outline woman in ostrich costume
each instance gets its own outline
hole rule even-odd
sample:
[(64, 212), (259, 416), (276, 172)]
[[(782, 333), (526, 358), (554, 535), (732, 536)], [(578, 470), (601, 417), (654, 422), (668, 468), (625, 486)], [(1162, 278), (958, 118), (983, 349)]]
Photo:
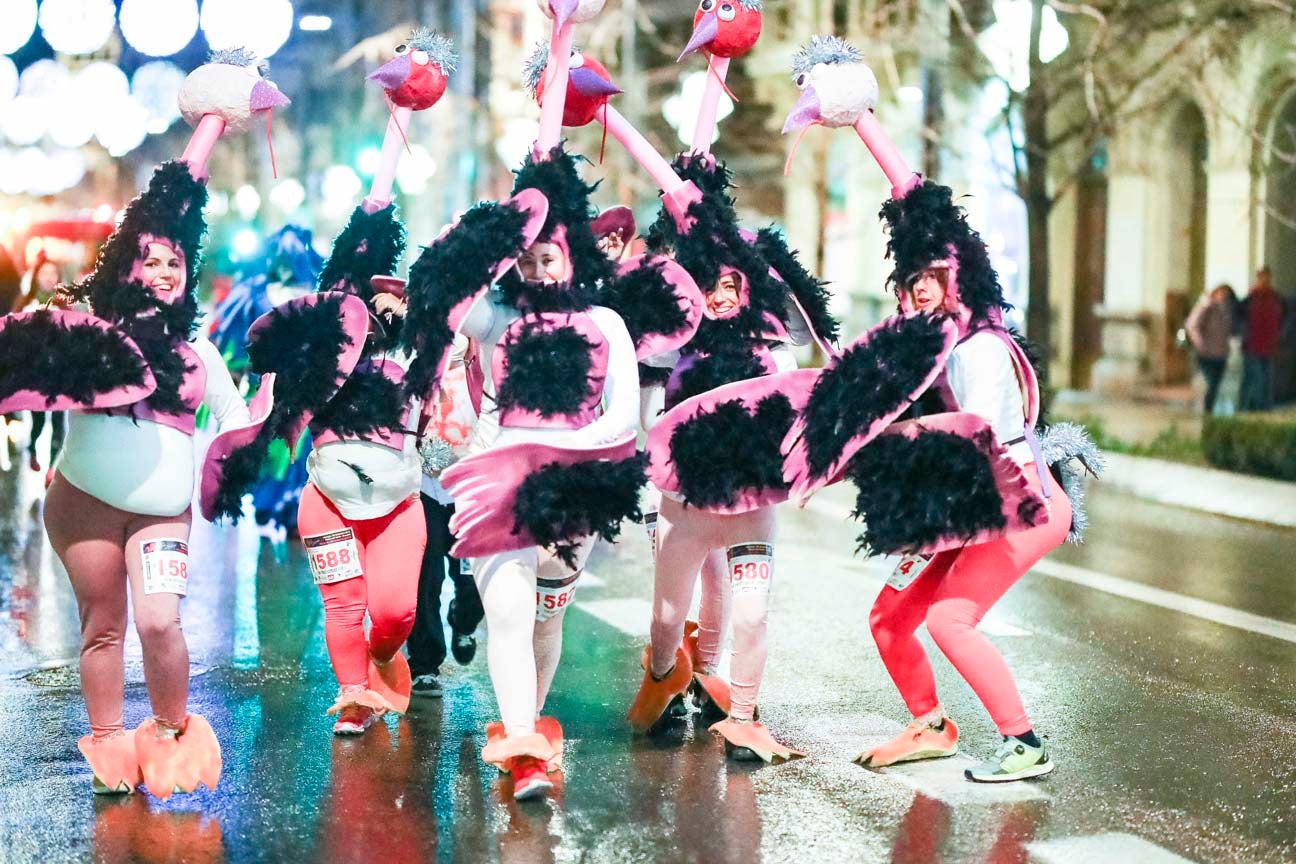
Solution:
[[(52, 310), (7, 317), (0, 332), (2, 409), (71, 410), (69, 434), (46, 499), (45, 520), (49, 541), (65, 566), (77, 597), (82, 629), (81, 680), (92, 732), (77, 743), (93, 770), (93, 789), (99, 793), (130, 792), (143, 782), (156, 797), (218, 785), (221, 768), (220, 747), (206, 719), (187, 711), (189, 661), (178, 613), (186, 592), (196, 410), (205, 402), (221, 427), (248, 423), (248, 412), (215, 347), (204, 338), (193, 339), (197, 316), (197, 277), (205, 224), (206, 162), (219, 136), (247, 131), (256, 118), (287, 102), (249, 54), (240, 50), (220, 52), (188, 76), (180, 94), (181, 111), (197, 130), (180, 160), (161, 164), (146, 190), (128, 205), (120, 226), (104, 246), (92, 274), (72, 288), (73, 299), (88, 302), (91, 313)], [(128, 586), (143, 654), (145, 676), (153, 715), (133, 730), (125, 730), (123, 646)]]
[(602, 2), (554, 2), (542, 6), (553, 19), (554, 45), (539, 91), (542, 133), (517, 174), (513, 197), (504, 203), (484, 202), (468, 211), (425, 251), (410, 271), (410, 313), (405, 332), (417, 357), (410, 376), (420, 387), (435, 383), (443, 371), (455, 330), (475, 341), (485, 379), (482, 413), (465, 458), (443, 472), (442, 482), (456, 501), (454, 556), (470, 558), (486, 614), (488, 664), (502, 722), (488, 724), (483, 759), (510, 774), (515, 799), (542, 795), (552, 786), (547, 774), (561, 767), (564, 737), (558, 721), (541, 715), (560, 658), (563, 619), (596, 536), (614, 540), (624, 518), (638, 518), (638, 492), (644, 481), (644, 462), (634, 451), (639, 402), (636, 359), (641, 351), (687, 339), (696, 323), (697, 289), (682, 268), (664, 259), (633, 259), (616, 265), (600, 248), (591, 226), (590, 187), (578, 176), (576, 160), (559, 145), (560, 128), (571, 111), (581, 111), (590, 69), (570, 52), (570, 22), (592, 19)]
[[(272, 410), (256, 412), (257, 427), (217, 439), (208, 454), (201, 501), (206, 515), (238, 517), (241, 495), (255, 476), (271, 440), (281, 438), (293, 449), (309, 427), (313, 445), (298, 514), (298, 526), (313, 577), (324, 600), (326, 644), (340, 690), (328, 713), (337, 717), (332, 730), (339, 735), (363, 734), (384, 712), (404, 713), (410, 700), (411, 674), (401, 650), (414, 621), (420, 560), (427, 534), (419, 494), (421, 471), (415, 435), (423, 389), (409, 387), (410, 354), (399, 345), (404, 306), (402, 281), (393, 277), (405, 247), (405, 232), (391, 199), (393, 179), (412, 111), (430, 108), (443, 95), (456, 58), (449, 40), (420, 29), (396, 50), (396, 56), (368, 77), (383, 87), (392, 108), (380, 165), (369, 194), (350, 216), (319, 276), (319, 292), (282, 304), (250, 327), (248, 351), (252, 370), (284, 382)], [(367, 613), (371, 624), (367, 637), (363, 623)]]
[[(729, 176), (707, 153), (727, 59), (749, 50), (759, 32), (759, 5), (708, 1), (699, 8), (687, 53), (703, 47), (712, 53), (709, 91), (704, 99), (697, 148), (669, 166), (612, 106), (605, 105), (593, 116), (639, 161), (663, 190), (665, 211), (647, 235), (650, 250), (673, 252), (677, 261), (705, 291), (701, 320), (692, 338), (672, 351), (657, 351), (647, 362), (670, 370), (660, 391), (666, 415), (650, 407), (643, 411), (651, 460), (649, 474), (663, 495), (658, 515), (652, 640), (645, 654), (645, 676), (628, 718), (635, 729), (646, 732), (666, 713), (684, 714), (683, 696), (696, 686), (719, 722), (711, 728), (725, 737), (727, 751), (739, 758), (785, 759), (800, 755), (776, 742), (754, 718), (756, 696), (763, 670), (767, 602), (772, 568), (773, 504), (786, 497), (778, 446), (793, 417), (793, 406), (778, 394), (766, 401), (746, 399), (749, 382), (779, 370), (796, 369), (786, 343), (810, 341), (816, 329), (831, 338), (837, 325), (827, 313), (824, 287), (802, 270), (774, 231), (761, 237), (740, 229), (729, 193)], [(714, 674), (731, 604), (734, 611), (733, 687)], [(701, 628), (684, 621), (700, 570), (704, 578)], [(765, 243), (781, 247), (790, 278), (785, 279), (763, 252)]]
[[(907, 553), (873, 605), (869, 624), (882, 658), (914, 719), (900, 735), (858, 757), (867, 768), (955, 754), (959, 732), (938, 701), (931, 665), (914, 631), (922, 624), (984, 704), (1004, 739), (992, 759), (965, 772), (973, 782), (1003, 782), (1044, 775), (1054, 768), (1027, 715), (1009, 669), (990, 641), (975, 629), (982, 617), (1034, 563), (1082, 527), (1082, 510), (1065, 493), (1078, 493), (1078, 471), (1069, 464), (1073, 457), (1092, 470), (1101, 467), (1096, 453), (1080, 428), (1059, 423), (1037, 438), (1040, 405), (1037, 375), (1020, 339), (1003, 324), (1004, 299), (986, 247), (947, 188), (911, 174), (873, 116), (877, 82), (854, 48), (837, 38), (814, 38), (794, 59), (794, 79), (803, 93), (787, 119), (786, 133), (816, 124), (854, 127), (894, 186), (881, 212), (890, 234), (887, 251), (895, 266), (889, 279), (902, 314), (871, 330), (823, 371), (785, 445), (794, 495), (802, 500), (844, 474), (858, 487), (857, 514), (867, 522), (859, 544), (868, 552)], [(872, 353), (896, 369), (908, 369), (903, 390), (880, 385), (876, 367), (862, 361)], [(941, 320), (941, 332), (922, 335), (907, 332), (911, 321)], [(933, 350), (941, 358), (934, 375), (923, 371)], [(901, 409), (914, 418), (893, 424)]]

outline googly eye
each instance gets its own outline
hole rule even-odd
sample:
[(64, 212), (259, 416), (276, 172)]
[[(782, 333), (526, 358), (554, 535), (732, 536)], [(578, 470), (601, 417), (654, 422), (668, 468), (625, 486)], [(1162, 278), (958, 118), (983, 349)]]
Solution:
[(716, 6), (715, 0), (703, 0), (699, 5), (699, 9), (704, 13), (711, 12)]
[(736, 17), (736, 8), (731, 4), (726, 3), (726, 4), (721, 5), (717, 13), (717, 17), (722, 21), (728, 22), (733, 21)]
[(581, 53), (577, 52), (573, 52), (569, 64), (569, 68), (579, 68), (584, 66), (585, 59)]
[(395, 52), (398, 55), (402, 55), (408, 52), (409, 48), (407, 44), (402, 43), (396, 47)]
[(429, 55), (424, 51), (420, 50), (416, 50), (411, 53), (411, 61), (418, 65), (426, 65), (429, 61)]
[(795, 85), (800, 89), (804, 89), (808, 82), (808, 76), (804, 73), (800, 73), (795, 80)]

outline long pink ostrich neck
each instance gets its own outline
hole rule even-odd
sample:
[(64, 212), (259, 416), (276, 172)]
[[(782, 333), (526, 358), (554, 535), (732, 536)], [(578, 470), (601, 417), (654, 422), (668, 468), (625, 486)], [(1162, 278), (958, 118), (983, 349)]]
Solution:
[(536, 143), (537, 157), (543, 158), (555, 147), (559, 145), (561, 138), (562, 120), (569, 77), (569, 68), (573, 37), (571, 20), (567, 21), (560, 27), (555, 18), (545, 73), (545, 80), (538, 137)]
[(868, 109), (860, 118), (853, 127), (892, 185), (892, 196), (898, 197), (908, 191), (914, 184), (915, 175), (881, 126), (873, 112)]
[(184, 162), (188, 164), (190, 172), (195, 179), (202, 180), (207, 177), (207, 165), (215, 145), (225, 130), (226, 124), (222, 118), (214, 114), (205, 114), (201, 118), (180, 158)]
[(365, 202), (380, 205), (377, 209), (381, 209), (391, 202), (394, 179), (402, 150), (406, 145), (406, 131), (409, 127), (413, 111), (408, 107), (396, 107), (391, 113), (386, 129), (381, 154), (381, 161), (372, 181), (370, 190)]
[(692, 152), (707, 156), (710, 152), (710, 147), (715, 135), (719, 101), (725, 85), (730, 59), (709, 55), (709, 67), (704, 90), (693, 134)]

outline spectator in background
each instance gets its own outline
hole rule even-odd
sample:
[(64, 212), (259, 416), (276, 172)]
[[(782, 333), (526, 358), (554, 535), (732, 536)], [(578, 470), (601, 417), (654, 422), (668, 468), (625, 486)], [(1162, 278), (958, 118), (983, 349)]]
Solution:
[(1189, 339), (1197, 355), (1199, 367), (1206, 382), (1204, 410), (1208, 415), (1213, 412), (1229, 354), (1229, 340), (1234, 330), (1234, 319), (1233, 306), (1235, 294), (1228, 284), (1220, 284), (1202, 297), (1190, 313), (1185, 325)]
[[(30, 272), (27, 290), (15, 307), (13, 311), (34, 311), (51, 303), (60, 304), (56, 294), (62, 275), (57, 263), (47, 257), (42, 250), (37, 256)], [(41, 472), (42, 466), (37, 451), (38, 443), (46, 424), (46, 417), (50, 417), (51, 434), (49, 451), (50, 455), (49, 464), (51, 468), (60, 453), (65, 436), (66, 412), (40, 412), (32, 411), (32, 425), (28, 448), (30, 471)], [(52, 476), (47, 471), (47, 480)]]
[[(22, 279), (21, 274), (6, 248), (0, 243), (0, 315), (15, 309), (22, 292)], [(7, 471), (12, 467), (9, 446), (10, 441), (8, 433), (10, 422), (16, 419), (14, 416), (5, 414), (0, 421), (0, 470)]]
[(1257, 271), (1256, 280), (1243, 304), (1244, 308), (1243, 356), (1244, 362), (1243, 375), (1239, 396), (1239, 411), (1265, 411), (1272, 407), (1271, 395), (1273, 360), (1277, 351), (1284, 313), (1284, 303), (1272, 286), (1272, 273), (1267, 266)]

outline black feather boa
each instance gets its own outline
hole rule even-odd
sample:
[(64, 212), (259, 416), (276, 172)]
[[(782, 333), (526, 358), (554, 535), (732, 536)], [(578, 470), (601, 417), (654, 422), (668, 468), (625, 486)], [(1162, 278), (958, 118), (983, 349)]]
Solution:
[(726, 348), (714, 354), (696, 355), (696, 361), (681, 373), (676, 387), (667, 392), (665, 406), (667, 410), (688, 399), (729, 383), (763, 376), (768, 372), (761, 360), (749, 347), (741, 346), (735, 348)]
[(257, 437), (246, 445), (233, 450), (219, 462), (221, 474), (214, 509), (214, 519), (227, 519), (236, 525), (242, 516), (242, 498), (260, 478), (271, 438), (268, 428), (264, 426)]
[(757, 248), (789, 287), (809, 319), (809, 323), (819, 337), (835, 343), (839, 337), (840, 323), (829, 311), (831, 296), (826, 283), (809, 273), (800, 262), (795, 251), (788, 246), (781, 232), (771, 227), (760, 230), (757, 235)]
[(773, 394), (760, 400), (752, 414), (740, 400), (722, 402), (709, 411), (680, 424), (673, 432), (669, 444), (670, 458), (679, 481), (679, 490), (691, 508), (732, 507), (743, 490), (789, 488), (783, 479), (783, 458), (779, 446), (795, 418), (789, 399), (781, 394)]
[[(168, 160), (156, 169), (145, 191), (127, 204), (121, 223), (101, 248), (92, 273), (72, 287), (70, 293), (76, 300), (88, 302), (97, 315), (115, 323), (126, 319), (149, 307), (152, 295), (130, 276), (141, 253), (141, 239), (145, 234), (170, 239), (184, 252), (186, 271), (186, 302), (182, 305), (190, 311), (188, 322), (172, 331), (180, 338), (189, 338), (197, 317), (196, 293), (203, 241), (207, 227), (203, 212), (208, 196), (205, 182), (195, 180), (186, 163)], [(145, 292), (148, 298), (141, 298), (134, 286)]]
[(316, 413), (312, 421), (312, 427), (329, 430), (343, 437), (364, 437), (401, 429), (401, 419), (407, 402), (403, 387), (382, 374), (378, 368), (371, 367), (354, 371), (335, 396)]
[(932, 371), (944, 347), (944, 338), (939, 320), (925, 315), (894, 317), (880, 326), (866, 342), (849, 347), (835, 364), (823, 372), (816, 381), (803, 412), (807, 463), (811, 476), (820, 477), (828, 470), (850, 440), (885, 415), (899, 409), (910, 401), (910, 396)]
[(621, 275), (609, 285), (603, 296), (603, 304), (615, 311), (623, 320), (636, 347), (647, 334), (674, 334), (688, 326), (688, 316), (680, 307), (673, 289), (662, 274), (663, 264), (660, 260), (645, 259), (641, 264)]
[(545, 418), (576, 413), (589, 396), (591, 389), (600, 385), (603, 379), (591, 375), (592, 363), (591, 353), (595, 346), (577, 328), (566, 326), (544, 331), (535, 319), (523, 318), (520, 330), (510, 335), (502, 345), (507, 361), (507, 374), (499, 384), (496, 399), (500, 412), (514, 407), (537, 412)]
[(368, 304), (374, 295), (370, 281), (373, 276), (394, 274), (406, 247), (406, 233), (403, 225), (397, 217), (395, 203), (390, 205), (370, 215), (360, 205), (354, 209), (347, 224), (336, 238), (331, 252), (320, 274), (318, 284), (321, 290), (338, 290), (356, 294)]
[(596, 534), (609, 542), (617, 540), (622, 520), (642, 521), (638, 492), (646, 482), (646, 454), (637, 454), (631, 458), (617, 461), (594, 460), (564, 465), (551, 463), (530, 474), (518, 487), (513, 508), (514, 531), (526, 530), (540, 546), (551, 548), (566, 565), (573, 568), (581, 539)]
[[(157, 384), (155, 391), (144, 401), (144, 405), (156, 412), (172, 414), (185, 414), (192, 409), (183, 402), (180, 392), (186, 373), (194, 371), (176, 347), (185, 339), (176, 335), (178, 330), (190, 316), (182, 303), (174, 306), (158, 304), (156, 313), (127, 318), (117, 322), (118, 327), (135, 342), (148, 363)], [(134, 283), (151, 299), (152, 295), (142, 284)], [(193, 294), (186, 293), (186, 302)]]
[(143, 385), (146, 366), (127, 346), (118, 332), (105, 331), (91, 324), (64, 324), (51, 312), (42, 310), (23, 321), (10, 320), (0, 333), (0, 398), (6, 398), (19, 391), (36, 391), (51, 400), (65, 396), (87, 404), (96, 396), (122, 387)]
[(275, 405), (267, 425), (272, 437), (280, 437), (305, 412), (318, 413), (336, 393), (339, 372), (338, 359), (351, 342), (342, 325), (341, 296), (321, 297), (315, 304), (282, 308), (247, 349), (251, 369), (258, 374), (275, 373), (284, 384), (277, 389)]
[(543, 193), (549, 202), (548, 216), (540, 237), (548, 238), (559, 225), (563, 226), (573, 272), (571, 288), (588, 296), (596, 296), (615, 276), (615, 266), (599, 248), (589, 222), (598, 215), (588, 198), (598, 184), (587, 184), (581, 179), (577, 170), (577, 160), (588, 161), (568, 153), (559, 145), (551, 150), (546, 159), (537, 161), (529, 152), (521, 167), (515, 171), (514, 194), (524, 189), (533, 188)]
[(902, 435), (883, 435), (858, 452), (849, 464), (847, 474), (858, 490), (853, 516), (865, 523), (856, 550), (869, 554), (895, 554), (912, 551), (943, 537), (955, 536), (971, 539), (985, 530), (1001, 530), (1007, 525), (1002, 514), (1002, 502), (987, 454), (993, 442), (990, 430), (983, 430), (975, 440), (945, 432), (926, 430), (912, 440)]
[(414, 354), (406, 379), (408, 392), (417, 395), (429, 392), (438, 373), (436, 366), (453, 343), (454, 333), (447, 324), (450, 310), (491, 283), (494, 267), (501, 258), (516, 257), (522, 253), (526, 215), (519, 209), (495, 202), (483, 202), (468, 210), (445, 236), (424, 249), (411, 268), (406, 292), (407, 312), (398, 341), (400, 346)]
[(968, 224), (965, 211), (954, 203), (951, 188), (927, 180), (898, 199), (891, 199), (883, 204), (880, 213), (888, 228), (887, 256), (895, 262), (887, 282), (894, 287), (902, 286), (935, 261), (946, 259), (952, 245), (958, 262), (957, 282), (960, 300), (972, 313), (973, 321), (986, 321), (992, 311), (1012, 308), (1004, 299), (998, 277), (991, 264), (987, 248), (977, 232)]
[(769, 273), (769, 263), (752, 243), (748, 243), (741, 234), (733, 199), (728, 193), (730, 186), (728, 169), (720, 163), (712, 169), (702, 161), (680, 156), (674, 161), (675, 170), (685, 179), (692, 179), (703, 193), (702, 200), (692, 203), (687, 214), (695, 220), (687, 233), (681, 235), (669, 213), (663, 208), (645, 236), (649, 251), (655, 254), (671, 254), (688, 271), (704, 294), (713, 293), (723, 266), (733, 267), (745, 275), (748, 283), (748, 301), (737, 314), (725, 319), (703, 318), (691, 345), (710, 354), (736, 348), (760, 337), (766, 331), (766, 313), (786, 324), (788, 320), (786, 299), (789, 287)]
[(546, 283), (522, 279), (517, 270), (513, 269), (505, 273), (497, 283), (501, 302), (520, 310), (532, 312), (573, 312), (587, 310), (600, 301), (599, 293), (580, 283)]

